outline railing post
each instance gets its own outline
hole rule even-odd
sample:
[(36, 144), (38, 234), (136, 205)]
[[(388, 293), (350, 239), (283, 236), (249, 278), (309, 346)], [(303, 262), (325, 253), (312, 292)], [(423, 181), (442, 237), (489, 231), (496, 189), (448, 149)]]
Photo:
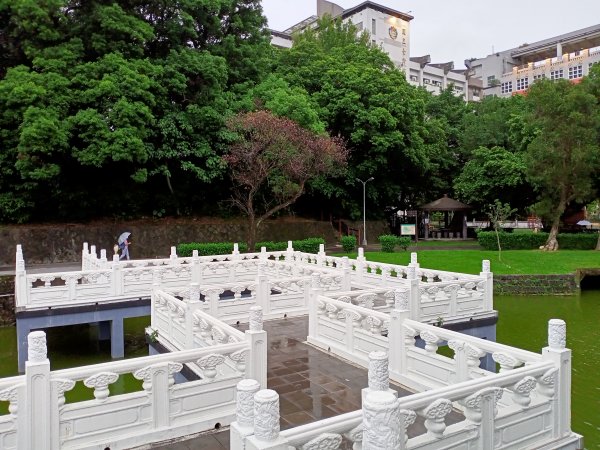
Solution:
[(190, 283), (189, 290), (189, 297), (186, 303), (185, 320), (185, 349), (194, 349), (194, 313), (200, 306), (200, 289), (198, 283)]
[(260, 261), (266, 261), (268, 258), (268, 256), (266, 252), (266, 247), (262, 246), (264, 247), (261, 247), (259, 258)]
[(87, 241), (83, 243), (82, 253), (82, 257), (81, 261), (82, 265), (82, 271), (83, 271), (87, 270), (88, 264), (89, 249)]
[(318, 334), (318, 321), (319, 319), (317, 311), (318, 307), (318, 298), (322, 291), (320, 284), (320, 275), (317, 273), (313, 273), (311, 276), (310, 288), (309, 311), (309, 337), (316, 339)]
[(483, 301), (484, 301), (483, 307), (485, 311), (489, 311), (493, 310), (493, 274), (490, 269), (490, 260), (482, 260), (482, 271), (479, 275), (485, 279), (484, 297)]
[(260, 385), (256, 380), (250, 379), (245, 379), (238, 382), (236, 389), (236, 420), (230, 424), (230, 450), (244, 450), (246, 438), (253, 434), (254, 414), (254, 396), (260, 389)]
[(544, 360), (548, 360), (553, 362), (558, 371), (555, 378), (554, 387), (554, 396), (555, 402), (553, 410), (554, 428), (554, 437), (562, 437), (568, 435), (571, 431), (571, 350), (566, 347), (566, 324), (563, 320), (557, 319), (550, 319), (548, 326), (548, 347), (543, 348), (542, 353)]
[(415, 269), (419, 269), (420, 268), (420, 264), (418, 262), (418, 256), (416, 252), (411, 252), (411, 261), (409, 265), (409, 267), (415, 267)]
[(366, 259), (364, 255), (364, 250), (361, 246), (358, 249), (358, 255), (356, 259), (356, 262), (355, 275), (358, 283), (362, 283), (364, 279), (364, 278)]
[(406, 375), (407, 371), (407, 356), (406, 339), (404, 331), (404, 321), (410, 316), (409, 305), (409, 292), (398, 289), (395, 290), (394, 307), (390, 312), (390, 322), (388, 330), (389, 354), (389, 369), (392, 374), (399, 375)]
[(202, 280), (202, 268), (199, 257), (198, 250), (193, 250), (192, 258), (191, 281), (195, 283), (201, 284)]
[(409, 266), (407, 273), (408, 273), (407, 277), (410, 285), (409, 295), (409, 299), (410, 319), (417, 321), (421, 320), (420, 319), (421, 313), (421, 297), (419, 287), (419, 280), (416, 273), (416, 268), (413, 266)]
[(287, 263), (292, 263), (294, 259), (294, 252), (293, 245), (293, 241), (288, 241), (288, 246), (287, 246), (285, 259)]
[(176, 248), (175, 246), (171, 246), (170, 249), (170, 255), (169, 260), (170, 258), (171, 262), (176, 262), (176, 261), (178, 257), (176, 252)]
[(286, 450), (289, 448), (285, 439), (280, 436), (280, 426), (279, 395), (274, 391), (269, 389), (265, 389), (258, 392), (254, 395), (254, 435), (248, 437), (246, 449), (251, 450)]
[(158, 300), (158, 294), (157, 292), (159, 288), (159, 285), (155, 282), (154, 282), (152, 287), (151, 296), (151, 319), (150, 328), (152, 328), (153, 332), (157, 330), (156, 311), (156, 304)]
[(266, 389), (267, 385), (267, 333), (263, 329), (263, 312), (261, 306), (254, 306), (250, 307), (249, 328), (245, 333), (246, 339), (249, 343), (250, 347), (250, 352), (249, 361), (247, 367), (247, 377), (256, 380), (260, 385), (262, 389)]
[(123, 276), (122, 267), (119, 261), (119, 255), (113, 255), (112, 273), (111, 282), (111, 290), (113, 296), (119, 296), (123, 294)]
[(256, 295), (256, 304), (262, 307), (263, 313), (267, 315), (270, 313), (270, 284), (266, 273), (267, 267), (266, 261), (261, 260), (258, 264), (257, 288)]
[(15, 281), (15, 304), (17, 307), (29, 305), (29, 296), (30, 290), (27, 282), (27, 278), (22, 250), (22, 246), (19, 244), (16, 249)]
[(342, 291), (350, 291), (351, 289), (351, 269), (348, 256), (344, 256), (342, 259), (342, 269), (343, 273), (342, 280)]
[(363, 402), (362, 408), (363, 414), (363, 431), (362, 450), (376, 450), (380, 449), (393, 450), (401, 450), (401, 433), (399, 433), (400, 417), (400, 412), (399, 401), (394, 395), (387, 391), (375, 391), (369, 393)]
[(46, 334), (42, 331), (35, 331), (28, 334), (28, 358), (25, 371), (26, 383), (26, 402), (25, 413), (27, 417), (28, 445), (24, 448), (40, 450), (50, 450), (53, 446), (52, 441), (55, 440), (56, 448), (58, 448), (58, 436), (52, 436), (53, 427), (51, 422), (52, 412), (52, 405), (50, 369), (50, 363), (47, 357)]
[(105, 269), (107, 266), (107, 253), (106, 249), (101, 249), (100, 254), (100, 268)]
[(398, 393), (392, 389), (389, 388), (389, 363), (388, 354), (382, 351), (374, 351), (369, 353), (368, 357), (369, 361), (368, 370), (368, 387), (362, 389), (362, 401), (364, 402), (369, 393), (377, 391), (389, 392), (397, 397)]
[(97, 259), (97, 256), (96, 245), (91, 245), (90, 249), (90, 253), (89, 255), (90, 259), (95, 260)]
[(319, 251), (318, 251), (316, 259), (317, 259), (317, 266), (324, 266), (325, 264), (325, 256), (326, 258), (325, 248), (324, 244), (320, 244), (319, 247)]
[(232, 261), (236, 261), (240, 259), (239, 245), (238, 243), (234, 243), (233, 245), (233, 249), (231, 259)]

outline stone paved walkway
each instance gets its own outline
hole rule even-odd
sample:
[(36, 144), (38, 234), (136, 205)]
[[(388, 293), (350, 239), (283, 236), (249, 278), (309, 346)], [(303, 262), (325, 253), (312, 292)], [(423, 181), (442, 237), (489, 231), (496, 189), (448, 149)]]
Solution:
[[(337, 358), (304, 343), (308, 332), (308, 316), (303, 317), (264, 322), (264, 327), (268, 335), (268, 388), (273, 389), (280, 394), (281, 427), (282, 430), (359, 409), (361, 405), (361, 389), (367, 386), (367, 371)], [(137, 448), (146, 449), (182, 450), (186, 449), (203, 450), (216, 450), (229, 449), (229, 429), (216, 432), (206, 433), (180, 442), (165, 442)], [(403, 396), (408, 393), (397, 386), (391, 386)]]

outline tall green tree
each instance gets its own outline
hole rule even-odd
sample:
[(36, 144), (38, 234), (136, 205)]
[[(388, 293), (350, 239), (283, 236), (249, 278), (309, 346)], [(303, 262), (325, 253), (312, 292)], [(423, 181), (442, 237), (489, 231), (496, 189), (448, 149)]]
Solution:
[[(358, 218), (361, 210), (362, 188), (354, 179), (374, 177), (375, 181), (367, 190), (369, 210), (382, 215), (386, 206), (397, 205), (400, 196), (416, 203), (422, 200), (427, 191), (427, 179), (434, 175), (437, 168), (429, 154), (427, 130), (424, 124), (426, 99), (407, 83), (405, 73), (397, 69), (386, 54), (378, 47), (371, 44), (367, 33), (360, 33), (354, 25), (326, 17), (320, 20), (316, 28), (305, 31), (294, 38), (294, 47), (280, 55), (277, 71), (292, 87), (301, 87), (316, 104), (319, 116), (331, 136), (342, 136), (351, 150), (346, 175), (337, 179), (319, 180), (312, 183), (313, 199), (331, 198), (330, 208), (338, 208)], [(439, 136), (432, 131), (431, 138)]]
[(586, 202), (594, 197), (595, 178), (600, 170), (600, 157), (599, 142), (600, 118), (597, 99), (584, 86), (573, 84), (566, 80), (536, 82), (530, 89), (527, 98), (531, 106), (530, 121), (539, 131), (528, 147), (526, 156), (528, 177), (537, 188), (539, 197), (538, 209), (551, 222), (551, 230), (544, 249), (552, 251), (558, 249), (557, 237), (561, 216), (571, 201)]
[[(269, 67), (270, 48), (259, 0), (209, 0), (201, 2), (162, 0), (77, 1), (73, 0), (0, 0), (0, 147), (0, 221), (21, 221), (29, 219), (75, 218), (127, 214), (146, 214), (155, 207), (178, 213), (181, 206), (202, 196), (224, 175), (225, 167), (221, 157), (229, 140), (224, 120), (233, 112), (231, 106), (243, 90), (261, 81)], [(226, 192), (222, 184), (214, 192)]]

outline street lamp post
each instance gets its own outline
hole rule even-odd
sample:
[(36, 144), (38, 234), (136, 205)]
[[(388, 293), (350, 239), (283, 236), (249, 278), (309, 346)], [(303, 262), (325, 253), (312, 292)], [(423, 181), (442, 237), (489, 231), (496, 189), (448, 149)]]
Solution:
[(371, 177), (365, 181), (362, 180), (358, 178), (355, 179), (363, 184), (363, 239), (362, 244), (365, 248), (367, 246), (366, 229), (366, 184), (371, 181), (374, 180), (374, 177)]

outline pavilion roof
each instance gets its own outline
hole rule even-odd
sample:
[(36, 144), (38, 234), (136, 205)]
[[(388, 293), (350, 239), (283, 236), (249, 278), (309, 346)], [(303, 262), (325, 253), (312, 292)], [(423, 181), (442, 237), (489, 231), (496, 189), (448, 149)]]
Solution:
[(426, 204), (418, 208), (425, 211), (462, 211), (471, 210), (472, 207), (459, 201), (453, 199), (448, 197), (446, 193), (444, 196), (432, 202)]

